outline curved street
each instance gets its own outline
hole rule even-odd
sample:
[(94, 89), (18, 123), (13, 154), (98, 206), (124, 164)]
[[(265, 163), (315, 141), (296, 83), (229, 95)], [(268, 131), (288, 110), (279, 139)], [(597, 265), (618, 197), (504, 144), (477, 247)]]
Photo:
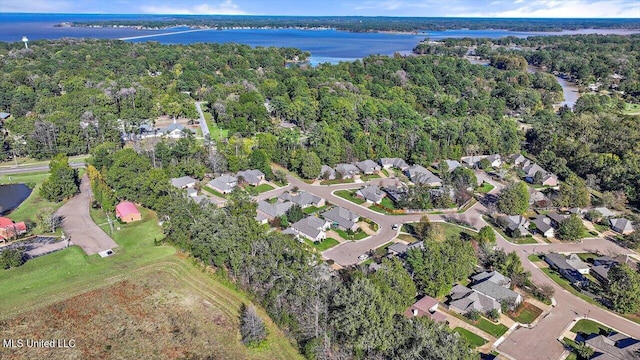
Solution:
[[(538, 285), (549, 284), (555, 289), (556, 306), (551, 313), (543, 318), (532, 328), (517, 328), (496, 348), (505, 355), (520, 360), (558, 359), (562, 357), (565, 349), (557, 339), (576, 317), (589, 317), (636, 338), (640, 336), (640, 325), (595, 305), (589, 303), (573, 295), (554, 282), (527, 258), (531, 253), (564, 252), (595, 252), (603, 254), (638, 254), (605, 239), (585, 239), (579, 243), (530, 244), (520, 245), (509, 242), (496, 232), (497, 247), (502, 248), (507, 252), (515, 251), (521, 259), (525, 269), (531, 272), (533, 282)], [(327, 186), (308, 184), (292, 175), (288, 175), (290, 186), (263, 195), (260, 199), (275, 196), (294, 186), (320, 197), (333, 204), (346, 208), (362, 217), (366, 217), (378, 223), (379, 231), (373, 236), (356, 242), (346, 242), (324, 252), (322, 256), (344, 266), (359, 263), (358, 256), (389, 242), (397, 235), (397, 231), (391, 229), (392, 225), (419, 221), (423, 215), (385, 215), (371, 210), (334, 195), (334, 191), (344, 189), (356, 189), (362, 187), (363, 183), (355, 183)], [(454, 215), (474, 225), (477, 230), (487, 224), (481, 216), (488, 210), (479, 202), (463, 213)], [(491, 183), (495, 188), (489, 194), (496, 194), (505, 186), (494, 181), (483, 173), (478, 173), (478, 178)], [(431, 222), (444, 221), (441, 215), (428, 215)]]

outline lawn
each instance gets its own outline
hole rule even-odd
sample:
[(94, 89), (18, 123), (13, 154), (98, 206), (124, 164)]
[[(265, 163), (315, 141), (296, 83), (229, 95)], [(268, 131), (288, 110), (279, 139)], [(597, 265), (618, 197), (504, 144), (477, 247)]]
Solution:
[(492, 322), (488, 320), (483, 317), (482, 316), (475, 325), (475, 326), (493, 336), (498, 338), (507, 332), (508, 328), (502, 324), (497, 324)]
[(463, 233), (465, 233), (471, 237), (473, 237), (477, 235), (477, 234), (471, 231), (456, 225), (449, 223), (439, 222), (435, 222), (431, 224), (433, 224), (438, 226), (444, 231), (445, 235), (447, 238), (451, 236), (458, 236), (458, 237)]
[(10, 213), (9, 217), (15, 221), (22, 221), (27, 219), (36, 220), (36, 215), (38, 211), (44, 208), (49, 208), (56, 210), (64, 203), (52, 203), (40, 196), (40, 186), (43, 181), (49, 177), (49, 172), (43, 172), (41, 173), (33, 173), (10, 175), (0, 175), (0, 184), (19, 183), (24, 183), (30, 186), (35, 186), (30, 195), (17, 209)]
[(387, 197), (383, 197), (382, 202), (381, 200), (381, 205), (387, 208), (392, 210), (396, 210), (395, 202)]
[(229, 134), (229, 129), (220, 129), (210, 113), (203, 110), (203, 112), (208, 128), (210, 132), (210, 136), (211, 140), (220, 140), (228, 138)]
[(321, 207), (310, 206), (302, 210), (306, 214), (310, 214), (323, 211), (329, 206), (327, 205), (325, 205)]
[(340, 243), (336, 240), (332, 238), (326, 238), (326, 239), (318, 243), (312, 242), (311, 240), (305, 239), (304, 242), (308, 245), (320, 251), (324, 251), (329, 249), (339, 244)]
[(352, 235), (350, 235), (345, 231), (341, 229), (335, 228), (336, 229), (332, 229), (337, 232), (343, 239), (348, 240), (360, 240), (365, 238), (368, 236), (364, 231), (360, 230), (359, 230)]
[(329, 185), (344, 184), (353, 183), (355, 182), (354, 179), (334, 179), (332, 180), (323, 180), (319, 183), (322, 185)]
[(388, 170), (386, 169), (382, 169), (381, 172), (387, 177), (391, 176), (390, 175)]
[(457, 327), (453, 329), (453, 331), (459, 334), (464, 338), (474, 347), (479, 347), (487, 343), (487, 340), (463, 328)]
[(261, 184), (259, 185), (254, 187), (254, 186), (249, 185), (245, 187), (245, 189), (249, 194), (253, 195), (257, 195), (274, 189), (274, 187), (268, 184)]
[[(21, 267), (4, 270), (0, 279), (0, 318), (40, 303), (42, 299), (52, 300), (64, 298), (100, 287), (106, 279), (121, 274), (126, 271), (155, 263), (166, 258), (174, 253), (175, 249), (169, 246), (154, 246), (154, 240), (160, 240), (164, 236), (155, 213), (142, 208), (143, 221), (120, 226), (121, 230), (115, 232), (113, 238), (120, 246), (114, 249), (115, 255), (104, 259), (97, 255), (87, 256), (80, 247), (75, 246), (28, 261)], [(105, 217), (99, 217), (96, 221), (103, 221)]]
[(491, 184), (487, 182), (483, 182), (481, 186), (477, 187), (475, 190), (475, 192), (482, 193), (487, 193), (493, 189), (494, 189), (494, 186)]
[(593, 264), (593, 259), (594, 259), (601, 256), (600, 255), (593, 253), (577, 253), (577, 256), (583, 261), (588, 263)]
[(392, 244), (393, 246), (394, 242), (389, 242), (375, 249), (375, 254), (380, 257), (383, 257), (387, 255), (388, 253), (388, 249)]
[(554, 281), (562, 287), (573, 294), (592, 304), (599, 305), (596, 301), (578, 291), (565, 279), (558, 273), (550, 268), (542, 268), (541, 270)]
[(374, 179), (380, 179), (381, 177), (380, 175), (376, 174), (372, 174), (370, 175), (362, 175), (360, 180), (367, 181)]
[(541, 255), (537, 254), (530, 254), (529, 256), (528, 254), (528, 259), (533, 262), (545, 261)]
[(365, 203), (365, 200), (360, 199), (355, 196), (353, 191), (349, 190), (339, 190), (334, 192), (335, 195), (352, 202), (357, 204), (361, 204)]
[(514, 312), (516, 313), (509, 312), (507, 315), (513, 320), (522, 324), (530, 324), (542, 313), (542, 309), (539, 308), (529, 303), (525, 302)]
[(604, 333), (602, 334), (610, 333), (611, 329), (601, 324), (591, 320), (585, 319), (580, 319), (574, 326), (571, 331), (575, 333), (581, 333), (589, 335), (590, 334), (599, 334)]
[(414, 243), (418, 241), (419, 240), (410, 235), (406, 234), (400, 234), (396, 237), (399, 239), (405, 241), (409, 243)]
[(218, 192), (219, 191), (214, 190), (208, 186), (204, 186), (203, 185), (202, 190), (210, 193), (216, 196), (221, 198), (226, 199), (226, 195), (223, 194)]
[[(0, 162), (0, 167), (13, 167), (17, 165), (48, 165), (50, 161), (48, 160), (38, 160), (33, 158), (25, 157), (19, 157), (15, 160)], [(68, 157), (69, 163), (84, 163), (91, 155), (80, 155), (72, 156)]]
[(640, 115), (640, 104), (625, 103), (625, 108), (622, 114), (629, 115)]

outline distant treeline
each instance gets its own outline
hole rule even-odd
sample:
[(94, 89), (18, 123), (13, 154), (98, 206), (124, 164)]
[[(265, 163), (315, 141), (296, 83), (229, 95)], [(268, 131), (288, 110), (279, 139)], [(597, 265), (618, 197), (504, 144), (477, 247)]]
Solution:
[(116, 20), (81, 22), (74, 22), (71, 26), (139, 26), (149, 28), (162, 28), (180, 26), (216, 28), (242, 27), (307, 28), (333, 28), (339, 30), (358, 32), (392, 31), (405, 32), (434, 31), (461, 29), (481, 30), (490, 29), (503, 29), (513, 31), (540, 31), (551, 32), (565, 30), (574, 30), (594, 28), (607, 29), (640, 29), (640, 20), (636, 19), (507, 19), (485, 18), (437, 18), (415, 17), (299, 17), (277, 16), (218, 16), (163, 16), (155, 20)]

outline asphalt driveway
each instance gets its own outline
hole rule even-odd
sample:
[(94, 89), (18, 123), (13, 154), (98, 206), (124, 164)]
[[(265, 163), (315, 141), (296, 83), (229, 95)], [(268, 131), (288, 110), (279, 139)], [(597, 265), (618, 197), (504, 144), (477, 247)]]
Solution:
[(89, 180), (85, 173), (80, 186), (80, 193), (71, 199), (58, 210), (57, 214), (63, 217), (62, 227), (67, 237), (70, 237), (72, 244), (80, 246), (89, 256), (118, 246), (105, 232), (94, 223), (89, 214), (91, 188)]

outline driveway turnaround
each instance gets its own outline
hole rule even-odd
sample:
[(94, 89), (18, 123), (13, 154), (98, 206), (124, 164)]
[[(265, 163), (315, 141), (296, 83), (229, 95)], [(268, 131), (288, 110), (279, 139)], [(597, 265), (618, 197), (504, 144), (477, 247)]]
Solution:
[(71, 240), (72, 244), (80, 246), (89, 256), (118, 246), (103, 230), (94, 223), (89, 214), (90, 200), (90, 196), (91, 192), (89, 180), (85, 173), (80, 186), (80, 193), (71, 199), (58, 210), (57, 214), (63, 217), (62, 227), (67, 237)]

